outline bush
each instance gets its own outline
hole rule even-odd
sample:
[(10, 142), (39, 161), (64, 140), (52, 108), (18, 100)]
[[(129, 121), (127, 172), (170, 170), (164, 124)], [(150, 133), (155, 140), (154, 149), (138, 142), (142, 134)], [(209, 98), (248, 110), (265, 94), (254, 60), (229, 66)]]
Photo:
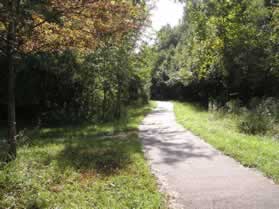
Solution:
[(242, 120), (240, 121), (239, 128), (242, 132), (249, 134), (265, 134), (268, 130), (270, 127), (270, 118), (254, 112), (247, 112), (244, 116)]
[(261, 101), (257, 98), (253, 98), (250, 102), (249, 106), (250, 110), (244, 111), (242, 113), (243, 117), (241, 121), (240, 122), (239, 127), (242, 132), (250, 134), (264, 134), (268, 132), (268, 131), (273, 132), (276, 126), (275, 124), (278, 123), (279, 117), (279, 102), (277, 99), (273, 98), (267, 98)]

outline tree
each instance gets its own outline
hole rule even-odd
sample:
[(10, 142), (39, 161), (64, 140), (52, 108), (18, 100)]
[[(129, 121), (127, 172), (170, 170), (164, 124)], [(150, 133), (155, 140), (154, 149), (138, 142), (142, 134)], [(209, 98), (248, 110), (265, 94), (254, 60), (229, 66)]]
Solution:
[(145, 16), (144, 10), (134, 1), (111, 1), (99, 0), (95, 1), (87, 0), (81, 1), (67, 0), (63, 1), (57, 0), (0, 0), (0, 52), (2, 56), (6, 56), (8, 64), (8, 96), (8, 141), (10, 145), (9, 153), (12, 159), (16, 157), (16, 126), (15, 103), (15, 66), (19, 61), (22, 56), (40, 51), (60, 51), (69, 48), (76, 48), (84, 51), (93, 50), (102, 45), (103, 39), (111, 38), (117, 42), (130, 31), (137, 30), (141, 25)]
[[(182, 95), (182, 97), (193, 100), (197, 100), (206, 106), (211, 99), (216, 100), (219, 105), (223, 105), (231, 99), (237, 98), (241, 100), (245, 105), (254, 97), (278, 97), (279, 82), (278, 77), (278, 15), (279, 8), (268, 1), (263, 0), (219, 1), (215, 0), (201, 1), (185, 0), (185, 10), (183, 20), (177, 27), (171, 28), (164, 28), (158, 35), (158, 41), (156, 45), (157, 51), (155, 58), (157, 61), (153, 68), (153, 92), (161, 92), (166, 99), (170, 95), (176, 98)], [(172, 37), (178, 37), (177, 41)]]

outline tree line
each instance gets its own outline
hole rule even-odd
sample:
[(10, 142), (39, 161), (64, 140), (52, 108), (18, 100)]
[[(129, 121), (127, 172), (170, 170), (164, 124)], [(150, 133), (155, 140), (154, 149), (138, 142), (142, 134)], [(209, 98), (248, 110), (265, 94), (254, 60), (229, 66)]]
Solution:
[(268, 98), (266, 97), (278, 98), (279, 80), (279, 11), (278, 2), (266, 0), (239, 0), (235, 1), (225, 0), (218, 1), (214, 0), (198, 1), (186, 0), (184, 16), (180, 24), (175, 27), (165, 26), (158, 34), (158, 40), (154, 47), (152, 47), (154, 61), (149, 63), (153, 70), (152, 77), (152, 94), (153, 98), (165, 99), (186, 99), (200, 102), (206, 107), (212, 102), (219, 107), (224, 106), (229, 100), (237, 100), (244, 105), (249, 103), (254, 98)]
[(11, 158), (16, 158), (16, 142), (17, 134), (16, 125), (17, 121), (24, 121), (25, 125), (33, 121), (38, 124), (57, 121), (74, 122), (79, 120), (98, 121), (110, 120), (121, 117), (125, 112), (125, 106), (136, 101), (146, 102), (148, 98), (146, 87), (149, 74), (140, 74), (136, 68), (140, 61), (134, 49), (142, 28), (145, 24), (147, 16), (147, 9), (144, 1), (129, 0), (125, 1), (89, 0), (76, 1), (70, 0), (0, 0), (0, 60), (1, 64), (0, 91), (1, 121), (7, 121), (8, 129), (7, 139), (9, 146), (9, 154)]

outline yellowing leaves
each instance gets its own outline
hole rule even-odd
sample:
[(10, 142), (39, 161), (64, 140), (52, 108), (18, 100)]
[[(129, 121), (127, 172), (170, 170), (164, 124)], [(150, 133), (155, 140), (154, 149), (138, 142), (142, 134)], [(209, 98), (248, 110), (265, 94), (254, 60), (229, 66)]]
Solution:
[(34, 25), (39, 25), (31, 33), (22, 37), (24, 43), (21, 48), (25, 53), (40, 50), (63, 50), (66, 48), (76, 48), (84, 50), (93, 50), (104, 41), (108, 39), (113, 39), (117, 42), (124, 38), (129, 32), (137, 30), (143, 25), (142, 23), (146, 17), (144, 8), (133, 5), (130, 1), (104, 1), (106, 0), (93, 1), (85, 0), (81, 2), (79, 1), (67, 0), (63, 1), (59, 0), (52, 0), (49, 5), (50, 9), (59, 11), (61, 23), (45, 20), (41, 14), (33, 14)]

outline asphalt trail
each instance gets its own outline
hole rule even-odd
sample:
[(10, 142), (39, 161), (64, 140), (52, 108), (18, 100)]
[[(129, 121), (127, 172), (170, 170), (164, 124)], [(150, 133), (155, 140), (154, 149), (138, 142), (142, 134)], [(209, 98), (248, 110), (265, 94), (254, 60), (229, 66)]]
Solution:
[(143, 143), (146, 156), (149, 159), (151, 167), (161, 185), (162, 189), (170, 195), (171, 199), (170, 203), (172, 208), (199, 209), (279, 209), (279, 186), (255, 170), (244, 167), (233, 159), (224, 155), (184, 128), (176, 122), (173, 110), (173, 106), (171, 102), (158, 102), (157, 108), (145, 118), (140, 128), (140, 136)]

